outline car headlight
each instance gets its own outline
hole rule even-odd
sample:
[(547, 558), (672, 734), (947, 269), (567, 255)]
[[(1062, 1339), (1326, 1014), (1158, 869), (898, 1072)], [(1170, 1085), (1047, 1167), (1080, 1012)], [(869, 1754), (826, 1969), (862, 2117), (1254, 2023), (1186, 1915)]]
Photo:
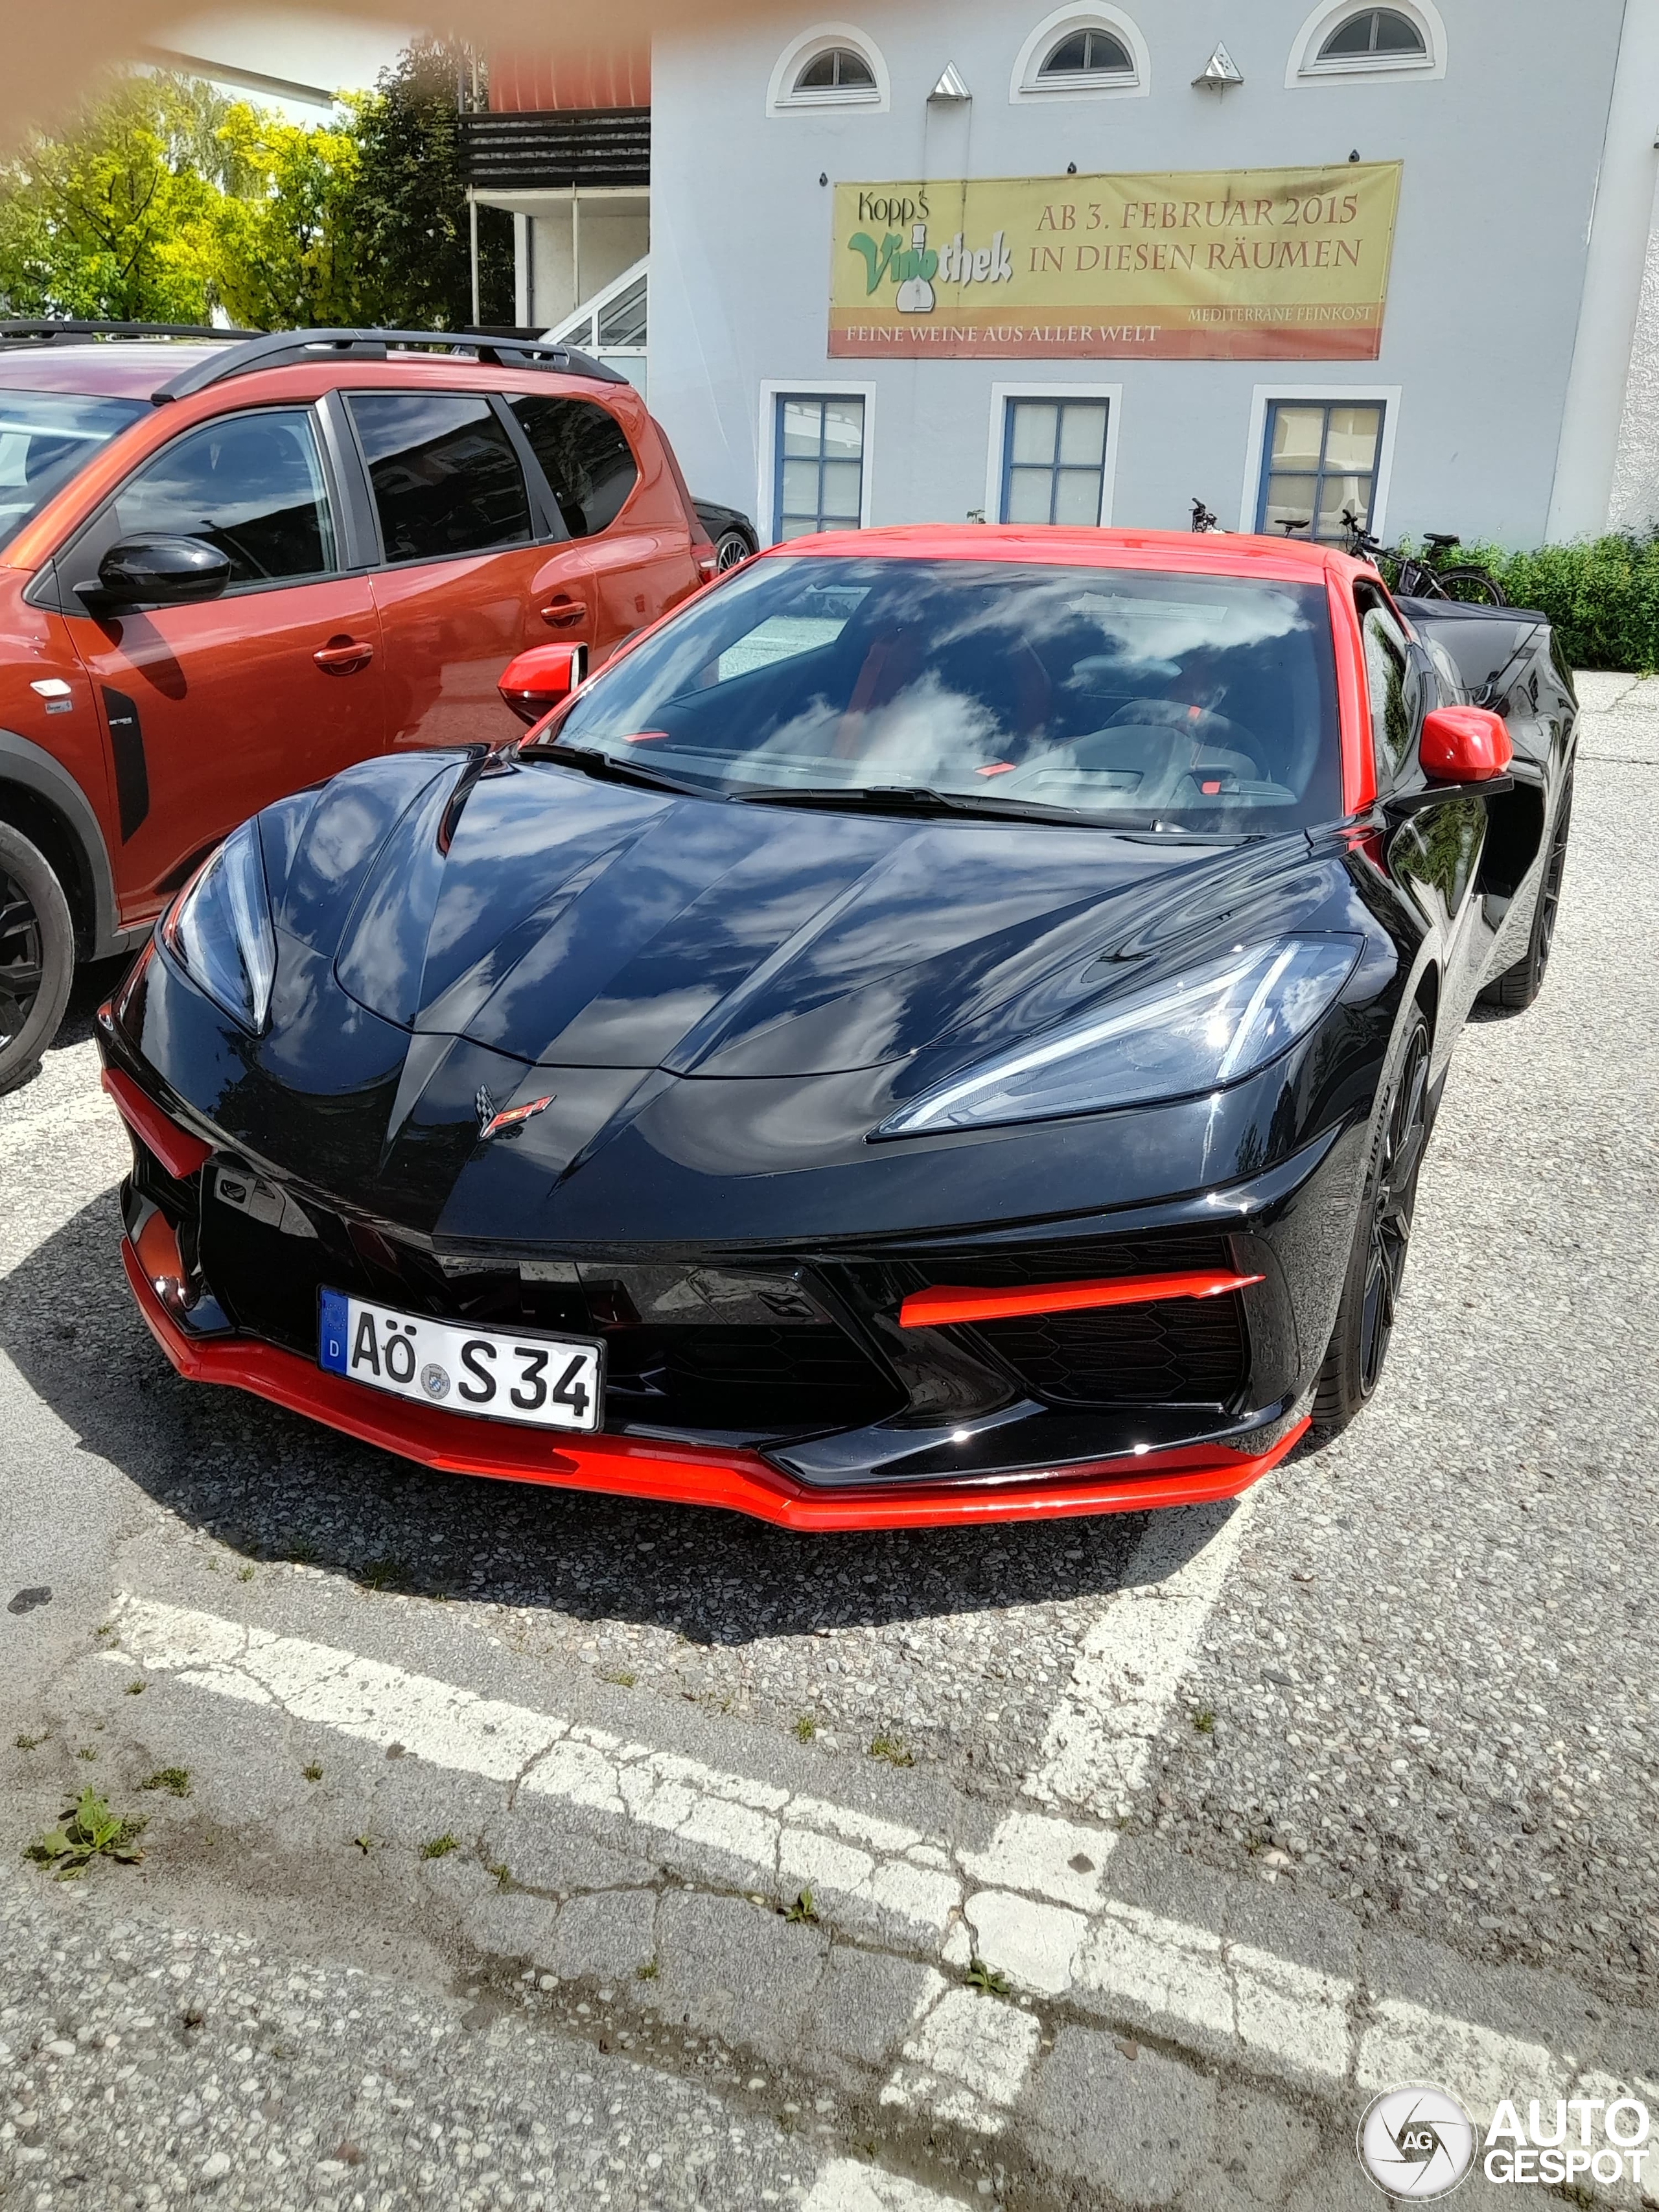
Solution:
[(276, 945), (258, 828), (250, 822), (232, 834), (198, 872), (164, 919), (159, 933), (162, 942), (208, 997), (240, 1024), (258, 1035), (264, 1028), (274, 981)]
[(1097, 1112), (1135, 1103), (1200, 1094), (1240, 1080), (1273, 1060), (1308, 1032), (1332, 1004), (1357, 963), (1363, 941), (1349, 935), (1293, 937), (1237, 948), (1110, 1002), (1019, 1048), (1001, 1054), (902, 1107), (873, 1133), (881, 1138), (950, 1131)]

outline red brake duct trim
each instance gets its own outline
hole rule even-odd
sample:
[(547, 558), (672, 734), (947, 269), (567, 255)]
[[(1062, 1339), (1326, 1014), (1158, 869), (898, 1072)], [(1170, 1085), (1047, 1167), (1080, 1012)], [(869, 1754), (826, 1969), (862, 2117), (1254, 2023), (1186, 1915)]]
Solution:
[(1264, 1280), (1261, 1274), (1187, 1273), (991, 1289), (940, 1285), (905, 1297), (899, 1322), (903, 1328), (917, 1328), (1220, 1296)]
[(175, 1180), (186, 1179), (209, 1158), (213, 1147), (172, 1120), (134, 1082), (119, 1071), (106, 1067), (101, 1074), (101, 1084), (125, 1121)]
[(196, 1339), (180, 1327), (154, 1284), (183, 1270), (166, 1224), (153, 1235), (147, 1227), (143, 1258), (124, 1239), (122, 1262), (143, 1317), (175, 1369), (187, 1379), (239, 1387), (363, 1441), (442, 1471), (736, 1511), (801, 1533), (1058, 1518), (1217, 1501), (1238, 1495), (1285, 1456), (1309, 1426), (1304, 1419), (1259, 1454), (1207, 1443), (999, 1478), (817, 1490), (778, 1470), (756, 1453), (651, 1443), (621, 1436), (562, 1437), (465, 1417), (372, 1391), (289, 1351), (246, 1337)]

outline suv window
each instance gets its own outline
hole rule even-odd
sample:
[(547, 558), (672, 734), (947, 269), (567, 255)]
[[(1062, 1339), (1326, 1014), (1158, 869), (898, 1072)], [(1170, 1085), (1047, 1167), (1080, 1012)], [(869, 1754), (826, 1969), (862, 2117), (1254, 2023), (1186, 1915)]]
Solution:
[(218, 547), (231, 561), (231, 587), (328, 575), (337, 568), (333, 525), (309, 410), (272, 410), (216, 420), (173, 440), (132, 477), (111, 502), (118, 537), (122, 540), (163, 534), (196, 536)]
[(1405, 635), (1390, 613), (1379, 602), (1361, 600), (1360, 606), (1376, 773), (1380, 787), (1392, 785), (1409, 759), (1417, 728), (1418, 685)]
[(20, 528), (110, 440), (151, 410), (141, 401), (48, 392), (9, 390), (0, 392), (0, 547), (9, 542)]
[(599, 533), (612, 524), (638, 478), (638, 466), (620, 425), (600, 404), (584, 399), (513, 394), (507, 402), (540, 464), (573, 539)]
[(457, 393), (387, 392), (349, 394), (349, 404), (371, 480), (388, 563), (454, 556), (528, 543), (532, 533), (526, 482), (508, 434), (484, 398)]

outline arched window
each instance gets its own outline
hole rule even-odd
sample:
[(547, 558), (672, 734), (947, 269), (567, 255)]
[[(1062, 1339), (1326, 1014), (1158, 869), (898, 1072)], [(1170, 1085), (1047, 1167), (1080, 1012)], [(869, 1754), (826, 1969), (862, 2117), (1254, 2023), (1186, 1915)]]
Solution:
[(890, 106), (890, 82), (885, 64), (877, 46), (860, 29), (845, 23), (823, 23), (796, 38), (779, 58), (772, 71), (767, 98), (767, 113), (775, 115), (830, 107), (854, 106), (886, 110)]
[(1135, 72), (1133, 58), (1121, 39), (1107, 30), (1091, 27), (1068, 33), (1056, 43), (1042, 63), (1037, 74), (1040, 80), (1102, 78), (1111, 75), (1132, 79)]
[(1436, 0), (1397, 0), (1395, 5), (1355, 5), (1353, 0), (1323, 0), (1303, 25), (1290, 57), (1285, 82), (1291, 86), (1346, 79), (1357, 75), (1444, 77), (1446, 45), (1444, 27)]
[(1031, 98), (1091, 99), (1144, 95), (1150, 88), (1149, 50), (1136, 24), (1121, 9), (1106, 0), (1074, 0), (1042, 19), (1027, 36), (1017, 58), (1009, 91), (1012, 102)]
[(1320, 46), (1317, 58), (1320, 63), (1366, 61), (1378, 57), (1388, 63), (1427, 58), (1427, 44), (1420, 27), (1396, 9), (1372, 8), (1352, 15), (1330, 32)]
[(792, 90), (796, 96), (820, 94), (844, 94), (857, 89), (875, 93), (875, 76), (868, 61), (854, 49), (833, 46), (814, 55), (799, 70)]

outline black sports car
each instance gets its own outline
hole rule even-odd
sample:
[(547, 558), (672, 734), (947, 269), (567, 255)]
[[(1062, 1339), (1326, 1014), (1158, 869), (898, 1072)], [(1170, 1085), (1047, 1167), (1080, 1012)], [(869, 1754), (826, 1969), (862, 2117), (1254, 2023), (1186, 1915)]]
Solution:
[(1258, 539), (984, 527), (832, 536), (776, 548), (710, 586), (568, 696), (574, 656), (502, 685), (555, 703), (516, 747), (389, 756), (276, 805), (233, 835), (180, 895), (100, 1025), (107, 1083), (134, 1135), (123, 1259), (148, 1323), (183, 1373), (241, 1386), (439, 1468), (737, 1507), (799, 1528), (871, 1526), (1140, 1508), (1236, 1493), (1315, 1425), (1340, 1428), (1375, 1388), (1392, 1328), (1420, 1162), (1456, 1036), (1476, 994), (1518, 1008), (1542, 978), (1567, 840), (1576, 702), (1541, 616), (1449, 605), (1395, 606), (1374, 570), (1321, 547)]

